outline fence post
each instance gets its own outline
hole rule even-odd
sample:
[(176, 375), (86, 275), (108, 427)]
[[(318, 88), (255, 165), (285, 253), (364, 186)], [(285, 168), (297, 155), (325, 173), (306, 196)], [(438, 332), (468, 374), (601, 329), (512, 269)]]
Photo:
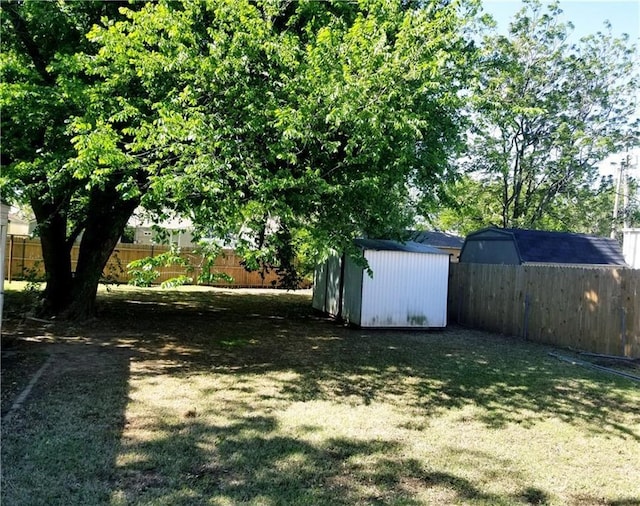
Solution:
[(528, 326), (529, 322), (530, 300), (530, 296), (527, 292), (525, 295), (525, 309), (524, 313), (523, 332), (523, 338), (525, 341), (528, 340)]
[(25, 276), (25, 267), (26, 247), (26, 240), (23, 236), (22, 243), (22, 249), (21, 276), (23, 280)]
[(621, 329), (621, 337), (622, 351), (621, 355), (624, 356), (626, 352), (626, 312), (624, 307), (621, 307), (620, 309), (621, 319), (620, 317)]
[(12, 271), (13, 273), (12, 265), (13, 261), (14, 245), (14, 236), (13, 233), (10, 237), (9, 245), (8, 268), (7, 273), (8, 277), (8, 281), (11, 282), (12, 280)]

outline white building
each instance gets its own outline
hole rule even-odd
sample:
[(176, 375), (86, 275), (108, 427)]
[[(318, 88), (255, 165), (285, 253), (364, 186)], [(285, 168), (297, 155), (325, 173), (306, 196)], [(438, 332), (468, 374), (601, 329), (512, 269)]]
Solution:
[(0, 201), (0, 332), (1, 334), (2, 322), (2, 312), (4, 301), (4, 289), (5, 267), (5, 252), (8, 227), (8, 215), (10, 210), (10, 206)]
[(625, 260), (629, 266), (635, 269), (640, 269), (640, 228), (633, 229), (623, 229), (623, 253)]
[(403, 244), (386, 240), (357, 239), (355, 242), (372, 272), (372, 277), (363, 266), (350, 258), (333, 257), (316, 269), (314, 280), (313, 307), (331, 315), (341, 317), (349, 323), (362, 327), (391, 328), (434, 328), (446, 326), (449, 264), (449, 254), (434, 247), (412, 242)]

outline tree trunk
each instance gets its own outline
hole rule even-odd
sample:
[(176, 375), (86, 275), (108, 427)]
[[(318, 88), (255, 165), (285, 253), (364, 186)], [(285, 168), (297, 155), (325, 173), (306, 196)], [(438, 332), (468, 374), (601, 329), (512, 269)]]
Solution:
[(69, 232), (66, 211), (68, 204), (64, 198), (58, 201), (43, 203), (34, 198), (31, 203), (38, 222), (46, 275), (46, 285), (41, 313), (50, 316), (54, 315), (66, 319), (84, 319), (92, 317), (95, 313), (95, 303), (98, 285), (104, 268), (120, 237), (128, 220), (139, 203), (139, 199), (122, 201), (115, 185), (101, 188), (94, 188), (88, 196), (82, 226), (84, 233), (81, 240), (78, 260), (74, 275), (71, 266), (71, 249), (77, 233)]
[(72, 285), (71, 256), (70, 246), (66, 240), (66, 220), (57, 210), (63, 206), (43, 204), (32, 200), (32, 207), (39, 225), (39, 232), (46, 277), (46, 287), (44, 293), (44, 304), (40, 311), (44, 314), (57, 314), (66, 308), (70, 301)]
[(63, 318), (78, 320), (86, 319), (95, 315), (95, 305), (98, 286), (105, 266), (126, 226), (128, 220), (139, 203), (137, 199), (122, 202), (117, 198), (109, 201), (109, 196), (104, 194), (93, 200), (89, 211), (87, 225), (80, 244), (80, 250), (68, 306), (62, 313)]

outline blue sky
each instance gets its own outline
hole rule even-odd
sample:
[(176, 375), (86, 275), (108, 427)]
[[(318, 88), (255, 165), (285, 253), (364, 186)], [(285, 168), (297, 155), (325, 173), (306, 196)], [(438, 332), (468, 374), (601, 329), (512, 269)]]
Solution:
[[(636, 0), (559, 0), (560, 7), (563, 11), (563, 21), (571, 21), (574, 26), (573, 36), (577, 38), (604, 30), (604, 21), (608, 20), (612, 25), (614, 35), (628, 34), (632, 41), (638, 42), (640, 35), (640, 1)], [(484, 11), (492, 15), (497, 22), (500, 31), (506, 31), (509, 21), (522, 6), (522, 2), (518, 0), (482, 0)]]

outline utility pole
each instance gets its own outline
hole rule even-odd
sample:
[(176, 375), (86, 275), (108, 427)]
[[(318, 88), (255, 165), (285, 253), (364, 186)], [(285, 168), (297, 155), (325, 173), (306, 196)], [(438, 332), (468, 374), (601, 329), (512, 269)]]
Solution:
[(621, 193), (621, 189), (625, 166), (625, 162), (621, 161), (619, 164), (618, 177), (617, 176), (616, 188), (614, 198), (614, 204), (612, 220), (611, 232), (610, 237), (616, 239), (618, 231), (618, 220), (620, 197)]
[(627, 174), (624, 175), (623, 186), (623, 230), (629, 228), (629, 180), (630, 176), (628, 174), (630, 167), (630, 157), (628, 153), (625, 162), (625, 167), (627, 171)]

